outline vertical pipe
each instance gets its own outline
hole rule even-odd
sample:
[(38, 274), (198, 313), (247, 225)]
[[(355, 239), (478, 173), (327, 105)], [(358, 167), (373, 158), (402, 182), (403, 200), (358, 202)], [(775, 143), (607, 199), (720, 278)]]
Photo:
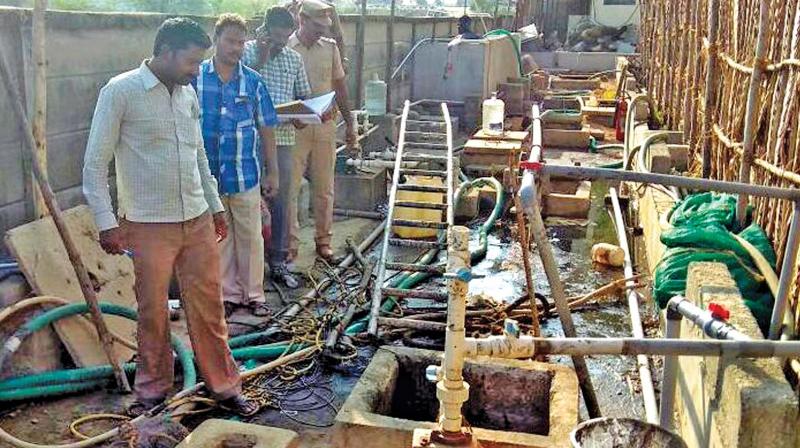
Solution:
[[(769, 14), (770, 0), (760, 0), (758, 35), (753, 70), (750, 80), (744, 126), (743, 152), (741, 162), (739, 181), (743, 183), (750, 183), (751, 168), (754, 158), (754, 153), (756, 126), (760, 105), (759, 89), (764, 75), (768, 46), (769, 28)], [(748, 195), (738, 195), (736, 215), (740, 226), (744, 226), (746, 218), (746, 210), (748, 203)]]
[[(445, 337), (445, 350), (443, 364), (443, 379), (437, 383), (437, 396), (440, 402), (440, 414), (439, 423), (443, 431), (449, 433), (457, 433), (461, 431), (462, 423), (461, 407), (468, 397), (469, 386), (463, 379), (462, 373), (465, 354), (465, 333), (466, 299), (469, 282), (457, 276), (452, 276), (447, 280), (448, 294), (447, 327)], [(461, 226), (454, 226), (449, 228), (448, 237), (447, 273), (456, 273), (470, 267), (469, 239), (471, 234), (468, 228)]]
[[(574, 324), (570, 312), (563, 284), (560, 278), (559, 270), (540, 212), (539, 200), (534, 192), (534, 212), (529, 215), (532, 228), (532, 234), (537, 246), (551, 289), (551, 293), (556, 305), (564, 333), (569, 339), (577, 336)], [(581, 356), (573, 356), (572, 360), (581, 388), (590, 419), (600, 417), (600, 409), (585, 359)]]
[(366, 28), (367, 0), (361, 0), (361, 9), (358, 21), (356, 41), (356, 55), (357, 55), (355, 79), (355, 100), (354, 109), (361, 109), (363, 102), (363, 81), (365, 62), (365, 40)]
[[(536, 244), (551, 288), (551, 292), (559, 315), (564, 333), (568, 337), (576, 337), (576, 330), (572, 319), (563, 285), (561, 281), (557, 263), (541, 216), (541, 209), (533, 171), (527, 169), (523, 176), (523, 180), (519, 195), (530, 221), (531, 233)], [(580, 356), (573, 356), (572, 360), (580, 385), (585, 403), (590, 417), (595, 418), (600, 416), (600, 409), (591, 380), (590, 374), (584, 358)], [(541, 121), (538, 105), (533, 105), (531, 110), (533, 119), (532, 126), (532, 140), (529, 161), (539, 163), (542, 150), (542, 140)]]
[[(678, 360), (678, 356), (666, 356), (664, 361), (662, 386), (661, 390), (660, 413), (660, 426), (668, 430), (672, 430), (675, 394), (677, 380)], [(666, 311), (666, 331), (665, 338), (670, 339), (679, 339), (681, 327), (681, 315), (669, 307)]]
[(787, 306), (788, 298), (791, 289), (798, 253), (798, 244), (800, 244), (800, 238), (797, 236), (800, 231), (800, 201), (794, 202), (793, 212), (780, 274), (780, 280), (776, 299), (771, 318), (769, 333), (769, 339), (776, 340), (780, 337)]
[(392, 82), (391, 75), (393, 70), (394, 54), (394, 24), (395, 16), (396, 0), (391, 0), (390, 14), (386, 29), (387, 35), (387, 49), (386, 47), (387, 58), (384, 79), (386, 83), (387, 92), (386, 95), (386, 110), (387, 112), (392, 110)]
[[(642, 389), (646, 419), (650, 423), (658, 424), (658, 412), (650, 367), (648, 358), (643, 355), (637, 355), (637, 361)], [(627, 235), (617, 193), (615, 188), (610, 188), (609, 192), (611, 197), (618, 241), (624, 253), (624, 276), (629, 279), (634, 277), (631, 257), (627, 239)], [(626, 281), (627, 299), (633, 337), (638, 338), (645, 338), (639, 308), (639, 295), (634, 289), (636, 283), (632, 280)]]
[[(32, 129), (35, 145), (35, 149), (45, 180), (48, 174), (47, 163), (46, 118), (46, 98), (47, 80), (46, 57), (46, 23), (45, 16), (48, 4), (47, 0), (35, 0), (33, 12), (32, 35), (32, 58), (34, 66), (34, 75), (33, 90), (34, 94), (33, 103), (34, 110), (32, 124)], [(33, 185), (34, 218), (39, 219), (49, 214), (41, 190), (34, 180)]]

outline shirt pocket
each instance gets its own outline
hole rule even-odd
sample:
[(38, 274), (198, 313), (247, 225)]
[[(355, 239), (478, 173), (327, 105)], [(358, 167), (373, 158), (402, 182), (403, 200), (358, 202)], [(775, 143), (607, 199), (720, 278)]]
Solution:
[(175, 115), (176, 133), (181, 144), (196, 146), (200, 139), (199, 130), (199, 121), (200, 117), (199, 110), (192, 106), (181, 108)]
[(235, 97), (234, 104), (233, 116), (236, 122), (236, 127), (241, 129), (242, 128), (254, 126), (255, 120), (255, 103), (248, 97), (240, 97)]

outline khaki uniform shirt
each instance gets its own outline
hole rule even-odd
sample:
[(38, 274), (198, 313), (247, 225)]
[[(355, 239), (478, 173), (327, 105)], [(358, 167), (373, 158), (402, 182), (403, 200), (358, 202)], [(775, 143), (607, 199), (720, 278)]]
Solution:
[[(310, 47), (305, 46), (294, 33), (286, 45), (297, 52), (302, 56), (304, 64), (311, 86), (313, 97), (333, 91), (333, 80), (342, 80), (345, 76), (339, 51), (335, 40), (323, 37), (319, 39)], [(325, 123), (321, 127), (330, 128), (331, 132), (335, 132), (335, 119)]]

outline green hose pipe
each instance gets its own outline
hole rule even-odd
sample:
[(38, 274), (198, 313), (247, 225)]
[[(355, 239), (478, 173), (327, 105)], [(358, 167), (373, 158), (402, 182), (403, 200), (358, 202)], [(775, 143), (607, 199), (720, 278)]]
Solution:
[(524, 77), (525, 75), (522, 62), (522, 58), (520, 52), (520, 50), (516, 42), (512, 33), (504, 29), (495, 29), (485, 34), (484, 37), (495, 36), (504, 36), (508, 38), (511, 42), (514, 49), (518, 65), (519, 76)]
[(108, 379), (101, 379), (99, 380), (93, 380), (41, 386), (28, 387), (11, 390), (6, 390), (0, 391), (0, 402), (14, 402), (28, 400), (38, 400), (43, 398), (56, 396), (86, 392), (101, 388), (108, 384)]
[[(471, 188), (478, 188), (482, 186), (489, 185), (495, 189), (496, 195), (495, 207), (490, 215), (479, 229), (479, 244), (477, 249), (471, 252), (471, 264), (476, 264), (485, 257), (488, 249), (488, 234), (502, 213), (505, 200), (505, 194), (502, 184), (496, 179), (492, 177), (485, 177), (462, 183), (455, 192), (453, 202), (457, 203), (463, 194)], [(418, 272), (412, 274), (406, 272), (393, 281), (391, 287), (399, 289), (410, 289), (425, 280), (433, 276), (433, 274)], [(369, 318), (363, 318), (349, 326), (345, 331), (345, 335), (353, 335), (365, 331)], [(385, 313), (391, 311), (397, 303), (393, 298), (389, 298), (381, 305), (381, 312)], [(436, 256), (436, 251), (430, 251), (416, 264), (425, 265), (430, 264)]]
[[(0, 381), (0, 393), (14, 389), (60, 385), (67, 383), (75, 383), (108, 379), (113, 376), (113, 371), (111, 367), (107, 366), (95, 366), (78, 369), (59, 370), (23, 376), (15, 377)], [(122, 367), (127, 374), (133, 374), (135, 371), (135, 363), (127, 363)]]
[(279, 345), (271, 345), (247, 347), (239, 348), (231, 351), (234, 359), (238, 360), (261, 359), (271, 359), (278, 358), (279, 356), (297, 351), (306, 347), (308, 345), (302, 344), (281, 344)]
[[(59, 307), (46, 312), (29, 320), (15, 331), (13, 335), (7, 340), (0, 352), (0, 369), (4, 364), (29, 335), (61, 319), (88, 313), (88, 305), (84, 303), (76, 303)], [(193, 387), (198, 382), (192, 354), (177, 337), (171, 334), (171, 342), (183, 371), (183, 390)], [(100, 301), (99, 305), (101, 313), (122, 317), (134, 321), (138, 320), (138, 314), (132, 309), (122, 306)], [(76, 369), (77, 373), (73, 374), (81, 378), (85, 369)], [(108, 368), (110, 372), (111, 366), (102, 366)]]

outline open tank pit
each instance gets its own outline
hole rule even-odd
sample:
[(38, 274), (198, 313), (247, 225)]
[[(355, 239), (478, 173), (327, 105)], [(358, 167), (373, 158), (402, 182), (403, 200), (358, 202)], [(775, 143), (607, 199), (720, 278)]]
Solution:
[[(464, 417), (483, 446), (501, 448), (562, 446), (567, 443), (569, 430), (578, 422), (578, 387), (576, 375), (570, 367), (529, 361), (478, 358), (465, 360), (464, 379), (470, 386), (470, 397), (463, 409)], [(426, 366), (440, 364), (442, 352), (400, 347), (383, 347), (377, 352), (336, 418), (335, 446), (379, 446), (386, 448), (411, 446), (414, 428), (433, 428), (439, 407), (435, 392), (436, 384), (425, 379)]]

